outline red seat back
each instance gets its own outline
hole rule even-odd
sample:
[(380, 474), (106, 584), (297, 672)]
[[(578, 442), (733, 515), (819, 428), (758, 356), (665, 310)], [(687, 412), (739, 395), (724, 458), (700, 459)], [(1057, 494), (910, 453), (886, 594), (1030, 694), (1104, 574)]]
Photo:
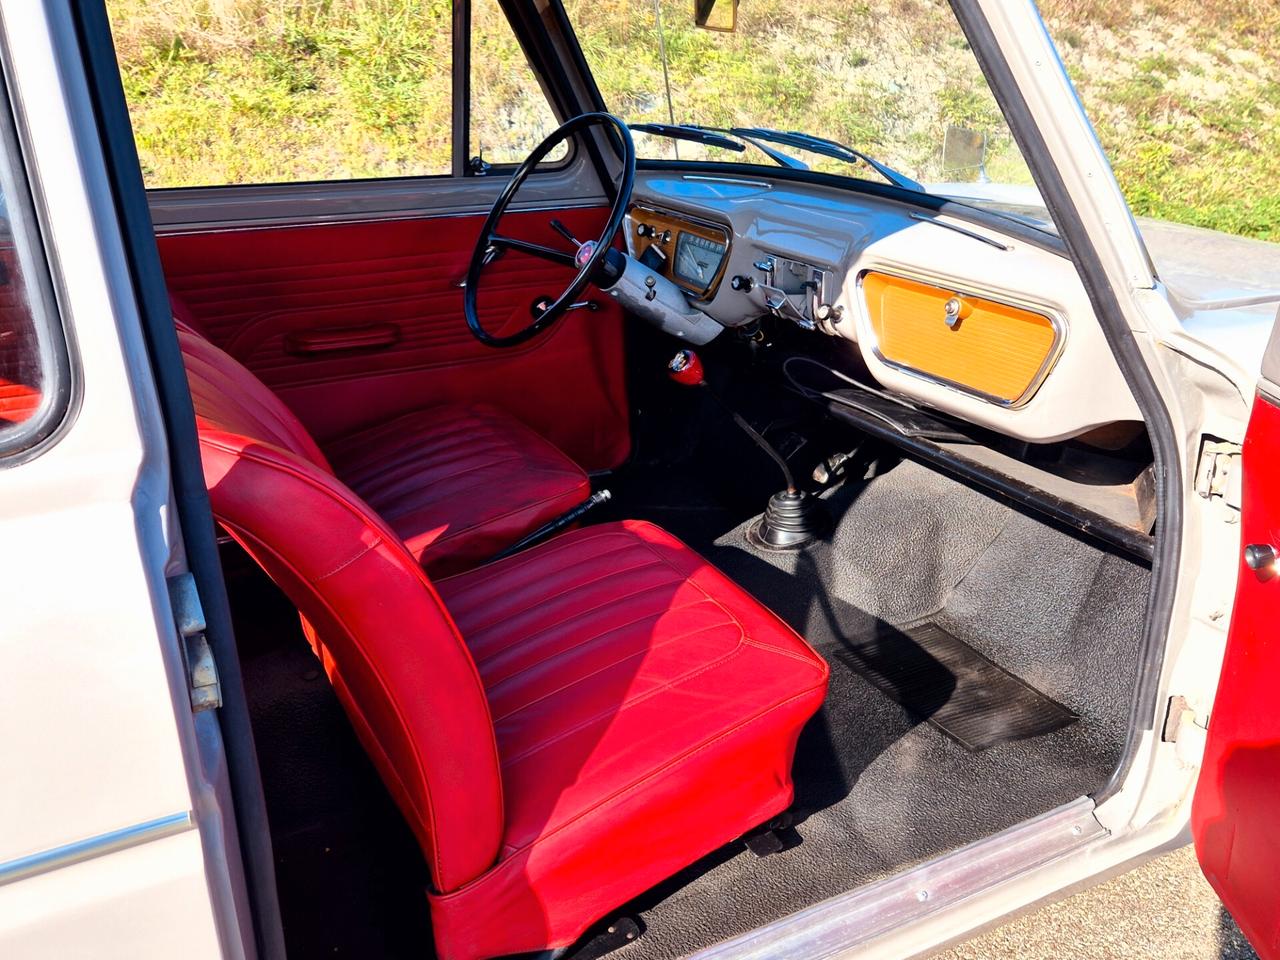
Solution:
[(318, 446), (286, 406), (244, 367), (190, 329), (180, 326), (179, 335), (195, 403), (205, 477), (217, 521), (238, 541), (296, 605), (317, 641), (317, 650), (363, 744), (418, 837), (438, 891), (452, 891), (489, 868), (497, 858), (504, 825), (497, 749), (487, 700), (473, 660), (429, 580), (397, 536), (367, 505), (333, 476)]

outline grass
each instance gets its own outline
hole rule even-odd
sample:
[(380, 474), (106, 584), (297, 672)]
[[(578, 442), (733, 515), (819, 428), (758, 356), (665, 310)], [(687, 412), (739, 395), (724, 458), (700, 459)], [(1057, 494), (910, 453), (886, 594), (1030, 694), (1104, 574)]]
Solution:
[[(145, 174), (151, 186), (331, 179), (447, 173), (450, 160), (450, 0), (107, 0)], [(1280, 4), (1274, 0), (1041, 0), (1043, 13), (1135, 212), (1280, 241)], [(979, 130), (988, 136), (987, 172), (996, 181), (1029, 182), (1029, 176), (952, 14), (943, 0), (743, 0), (737, 33), (721, 35), (692, 27), (689, 0), (660, 0), (675, 118), (714, 125), (756, 124), (811, 131), (856, 145), (925, 182), (973, 175), (941, 168), (941, 144), (948, 124)], [(492, 161), (518, 160), (556, 124), (494, 0), (474, 0), (471, 146)], [(652, 0), (564, 0), (608, 105), (632, 121), (668, 119)], [(700, 157), (717, 151), (644, 137), (648, 155)], [(807, 155), (815, 168), (847, 172), (840, 162)]]

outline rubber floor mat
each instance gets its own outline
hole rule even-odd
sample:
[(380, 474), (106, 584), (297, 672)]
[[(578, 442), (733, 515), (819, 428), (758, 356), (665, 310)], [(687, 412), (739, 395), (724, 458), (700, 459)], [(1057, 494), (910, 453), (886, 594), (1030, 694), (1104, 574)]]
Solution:
[(880, 622), (875, 635), (861, 640), (846, 639), (846, 648), (835, 655), (919, 719), (927, 720), (972, 752), (980, 751), (1002, 742), (1026, 739), (1059, 730), (1081, 719), (1077, 714), (1011, 674), (932, 621), (901, 629)]

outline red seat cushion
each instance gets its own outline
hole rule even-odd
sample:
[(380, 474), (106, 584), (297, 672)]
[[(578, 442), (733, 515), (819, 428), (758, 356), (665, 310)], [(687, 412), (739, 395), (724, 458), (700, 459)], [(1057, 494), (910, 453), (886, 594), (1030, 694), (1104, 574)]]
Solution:
[(792, 800), (791, 764), (798, 732), (826, 694), (827, 665), (785, 624), (679, 541), (648, 523), (625, 522), (582, 529), (507, 560), (443, 581), (438, 590), (480, 669), (497, 737), (505, 811), (501, 853), (493, 868), (456, 891), (431, 897), (440, 960), (466, 960), (568, 945), (602, 915), (786, 808)]
[(278, 446), (341, 478), (381, 515), (429, 573), (445, 576), (484, 562), (529, 532), (586, 499), (590, 493), (587, 475), (555, 446), (510, 415), (490, 405), (443, 405), (420, 410), (342, 438), (321, 451), (298, 418), (251, 371), (179, 320), (179, 338), (196, 412), (202, 423)]
[(439, 406), (417, 411), (326, 445), (325, 451), (338, 477), (360, 495), (394, 530), (431, 575), (443, 576), (481, 564), (528, 532), (584, 501), (591, 493), (588, 478), (578, 466), (552, 444), (508, 414), (490, 405)]
[[(214, 515), (297, 605), (352, 725), (419, 841), (432, 878), (432, 925), (440, 960), (475, 960), (567, 946), (604, 915), (788, 806), (792, 798), (791, 764), (800, 730), (822, 702), (827, 678), (826, 663), (776, 617), (677, 540), (646, 523), (593, 526), (433, 585), (419, 560), (462, 563), (523, 532), (503, 525), (518, 515), (529, 525), (559, 510), (552, 486), (585, 494), (585, 477), (516, 421), (490, 408), (425, 410), (346, 439), (322, 453), (285, 405), (229, 357), (185, 327), (179, 330), (197, 415), (204, 471)], [(447, 513), (431, 501), (436, 486), (457, 492)], [(484, 547), (468, 553), (456, 543), (469, 536)], [(329, 460), (364, 496), (333, 476)], [(485, 509), (471, 514), (451, 512), (475, 502)]]

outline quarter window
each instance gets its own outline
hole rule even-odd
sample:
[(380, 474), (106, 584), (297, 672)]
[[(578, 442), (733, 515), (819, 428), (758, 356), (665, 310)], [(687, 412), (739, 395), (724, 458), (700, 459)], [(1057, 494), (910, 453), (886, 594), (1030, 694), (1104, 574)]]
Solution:
[[(493, 164), (520, 163), (543, 140), (560, 126), (517, 40), (496, 0), (471, 0), (471, 19), (470, 152)], [(568, 142), (561, 144), (545, 163), (556, 163), (568, 154)]]
[(7, 107), (7, 91), (0, 85), (0, 194), (0, 462), (28, 452), (56, 429), (67, 409), (70, 387), (65, 339), (53, 305), (52, 294), (12, 119)]

